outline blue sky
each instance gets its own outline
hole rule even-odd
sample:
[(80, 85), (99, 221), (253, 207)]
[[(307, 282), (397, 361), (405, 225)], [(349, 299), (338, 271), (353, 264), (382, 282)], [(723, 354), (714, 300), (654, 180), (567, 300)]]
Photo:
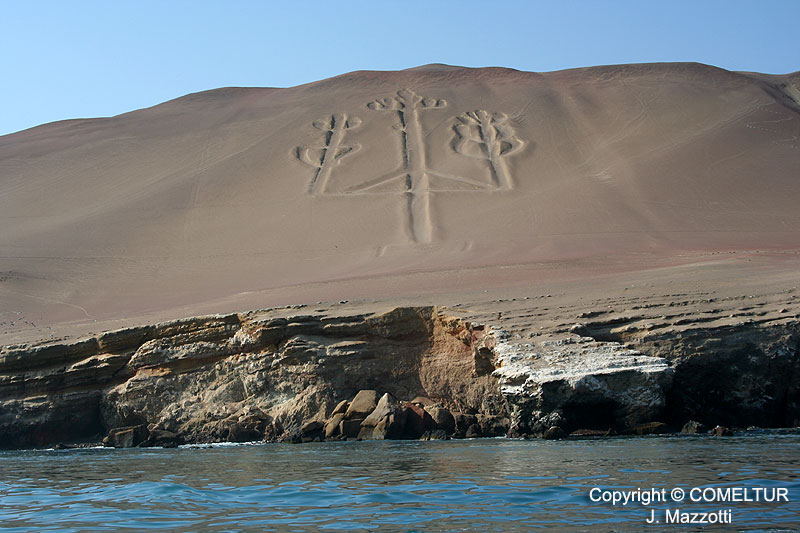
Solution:
[(225, 86), (292, 86), (359, 69), (395, 70), (436, 62), (469, 66), (503, 66), (532, 71), (546, 71), (585, 66), (634, 62), (699, 61), (728, 69), (783, 73), (800, 70), (800, 42), (797, 23), (800, 18), (800, 0), (722, 1), (467, 1), (336, 1), (300, 3), (232, 0), (222, 1), (26, 1), (0, 1), (0, 69), (4, 83), (0, 84), (0, 135), (56, 120), (83, 117), (109, 116), (152, 105), (188, 93)]

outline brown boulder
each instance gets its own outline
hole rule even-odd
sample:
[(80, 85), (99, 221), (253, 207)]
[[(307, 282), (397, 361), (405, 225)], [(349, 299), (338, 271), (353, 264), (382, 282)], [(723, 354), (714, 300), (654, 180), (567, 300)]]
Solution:
[(520, 431), (519, 427), (511, 427), (506, 434), (506, 438), (513, 439), (528, 439), (530, 434)]
[(427, 397), (421, 396), (416, 396), (410, 403), (418, 405), (424, 408), (431, 406), (436, 405), (436, 402)]
[(407, 438), (405, 430), (407, 419), (407, 412), (403, 409), (398, 409), (381, 420), (373, 429), (371, 438), (380, 440), (385, 439), (400, 439)]
[(694, 420), (690, 420), (681, 428), (681, 433), (687, 434), (691, 434), (708, 433), (708, 428), (703, 424)]
[(455, 419), (449, 410), (445, 408), (433, 406), (427, 406), (423, 409), (431, 416), (435, 424), (435, 427), (442, 430), (449, 435), (454, 433), (455, 429)]
[(300, 435), (303, 441), (306, 442), (311, 441), (315, 439), (321, 439), (323, 435), (324, 423), (320, 421), (315, 420), (307, 422), (301, 426), (300, 431)]
[(450, 440), (450, 436), (442, 429), (436, 429), (431, 431), (426, 431), (419, 439), (425, 441), (436, 440)]
[(326, 423), (324, 427), (324, 435), (326, 439), (330, 439), (336, 437), (340, 435), (339, 428), (340, 424), (344, 418), (344, 413), (340, 412), (332, 415)]
[(716, 436), (733, 436), (733, 433), (731, 429), (724, 426), (718, 425), (711, 430), (711, 435)]
[(349, 407), (350, 403), (348, 400), (343, 400), (337, 404), (333, 411), (332, 410), (331, 416), (335, 415), (340, 414), (344, 415)]
[(227, 442), (247, 442), (261, 440), (264, 438), (265, 430), (269, 417), (262, 412), (258, 411), (257, 413), (244, 416), (234, 422), (229, 424), (227, 430)]
[(477, 424), (477, 418), (475, 415), (462, 413), (454, 413), (455, 427), (455, 435), (461, 438), (465, 437), (467, 429), (473, 424)]
[(129, 448), (136, 447), (143, 443), (147, 440), (149, 433), (145, 425), (138, 425), (134, 426), (130, 426), (114, 428), (110, 429), (107, 435), (103, 440), (104, 446), (118, 448)]
[(384, 440), (374, 435), (374, 427), (370, 426), (364, 426), (362, 425), (359, 430), (357, 437), (358, 440)]
[(425, 432), (434, 429), (436, 424), (430, 414), (422, 408), (412, 403), (405, 403), (404, 408), (406, 421), (405, 422), (405, 433), (409, 438), (416, 439), (420, 438)]
[(230, 425), (228, 429), (227, 441), (236, 443), (256, 441), (264, 438), (263, 430), (259, 431), (252, 427), (245, 424), (239, 423), (237, 422)]
[(399, 408), (399, 404), (395, 398), (389, 393), (385, 393), (379, 400), (374, 408), (365, 419), (362, 425), (375, 427), (383, 419), (394, 413)]
[(376, 408), (378, 400), (377, 392), (374, 390), (360, 390), (349, 405), (345, 414), (345, 419), (363, 419), (368, 415)]
[(175, 433), (166, 430), (156, 429), (152, 429), (148, 439), (140, 445), (143, 447), (153, 447), (174, 448), (182, 443), (182, 439)]
[(484, 416), (482, 415), (477, 417), (478, 423), (481, 429), (481, 434), (487, 437), (500, 436), (504, 436), (507, 432), (510, 425), (508, 419), (493, 415)]
[(465, 438), (478, 438), (483, 436), (481, 430), (480, 426), (477, 424), (471, 424), (467, 429), (465, 433)]
[(567, 437), (567, 433), (561, 428), (557, 426), (552, 426), (545, 431), (542, 437), (543, 439), (552, 440), (558, 440), (563, 439)]
[(359, 435), (361, 428), (361, 424), (364, 420), (360, 418), (358, 419), (350, 419), (352, 420), (345, 419), (341, 421), (339, 427), (339, 431), (340, 435), (346, 438), (355, 438)]
[(380, 398), (376, 407), (362, 423), (359, 438), (366, 439), (397, 439), (403, 437), (404, 429), (407, 420), (407, 416), (405, 411), (391, 394), (387, 393)]

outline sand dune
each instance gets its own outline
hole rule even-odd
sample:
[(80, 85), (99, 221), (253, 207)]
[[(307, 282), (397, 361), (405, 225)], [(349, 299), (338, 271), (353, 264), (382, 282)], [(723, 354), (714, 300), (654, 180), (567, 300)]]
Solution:
[(792, 255), (800, 245), (800, 74), (780, 76), (731, 72), (700, 64), (654, 64), (588, 68), (540, 74), (497, 68), (475, 69), (433, 65), (397, 72), (360, 71), (293, 88), (227, 88), (198, 93), (116, 117), (59, 122), (0, 137), (0, 335), (16, 339), (24, 330), (40, 335), (53, 326), (149, 316), (187, 316), (197, 311), (228, 310), (349, 297), (412, 297), (419, 293), (529, 284), (570, 269), (577, 277), (692, 262), (711, 253), (756, 250)]

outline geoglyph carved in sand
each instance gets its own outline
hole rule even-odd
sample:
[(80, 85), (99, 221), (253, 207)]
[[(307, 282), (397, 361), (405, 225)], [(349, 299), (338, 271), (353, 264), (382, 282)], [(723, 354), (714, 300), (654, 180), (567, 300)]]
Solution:
[[(525, 143), (516, 137), (507, 115), (483, 110), (470, 111), (457, 116), (453, 125), (454, 137), (451, 146), (457, 154), (488, 161), (489, 180), (478, 180), (446, 173), (427, 167), (426, 134), (420, 120), (420, 111), (442, 109), (448, 106), (445, 100), (420, 96), (411, 89), (400, 89), (395, 96), (376, 99), (366, 105), (370, 110), (395, 112), (400, 122), (394, 128), (399, 132), (402, 162), (399, 167), (389, 172), (345, 189), (337, 193), (330, 193), (326, 188), (332, 172), (342, 158), (358, 150), (360, 145), (343, 145), (342, 141), (347, 130), (358, 126), (361, 121), (356, 118), (348, 118), (346, 114), (333, 114), (330, 119), (315, 122), (314, 127), (326, 131), (325, 146), (297, 147), (297, 157), (306, 164), (316, 167), (317, 171), (310, 182), (309, 193), (313, 195), (328, 194), (352, 195), (357, 194), (380, 194), (385, 192), (376, 189), (382, 185), (398, 180), (404, 182), (403, 192), (406, 206), (405, 228), (410, 240), (416, 243), (431, 243), (434, 239), (434, 225), (432, 215), (431, 197), (434, 192), (453, 190), (464, 190), (463, 185), (469, 186), (472, 190), (495, 191), (513, 189), (513, 182), (504, 158), (519, 150)], [(431, 178), (440, 183), (460, 183), (462, 187), (432, 186)]]
[(457, 117), (457, 121), (454, 128), (456, 135), (453, 146), (455, 151), (466, 156), (488, 160), (494, 188), (498, 190), (508, 190), (513, 188), (513, 183), (504, 158), (522, 148), (522, 141), (516, 137), (505, 113), (491, 113), (485, 110), (477, 110), (465, 113)]
[(333, 168), (338, 165), (341, 159), (359, 150), (360, 144), (346, 145), (342, 144), (346, 130), (360, 126), (361, 120), (357, 117), (350, 117), (346, 114), (334, 114), (329, 117), (315, 121), (312, 126), (325, 132), (324, 146), (297, 146), (297, 156), (302, 162), (317, 168), (309, 186), (309, 193), (313, 195), (324, 193)]

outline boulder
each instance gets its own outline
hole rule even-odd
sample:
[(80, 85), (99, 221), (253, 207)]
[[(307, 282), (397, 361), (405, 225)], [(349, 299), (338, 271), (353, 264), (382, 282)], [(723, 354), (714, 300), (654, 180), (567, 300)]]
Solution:
[(523, 426), (520, 430), (524, 432), (526, 429), (531, 433), (537, 435), (541, 435), (548, 429), (551, 427), (556, 426), (563, 428), (570, 428), (571, 426), (565, 418), (560, 410), (556, 410), (538, 418), (528, 427)]
[(381, 420), (393, 413), (399, 408), (399, 404), (395, 398), (389, 393), (385, 393), (378, 401), (375, 407), (363, 421), (362, 425), (375, 427)]
[(265, 435), (265, 428), (267, 424), (267, 417), (262, 412), (261, 414), (244, 416), (237, 421), (228, 426), (227, 442), (248, 442), (262, 440)]
[(147, 440), (149, 433), (145, 425), (141, 425), (120, 427), (110, 429), (107, 435), (103, 440), (104, 446), (118, 448), (129, 448), (136, 447), (143, 443)]
[(340, 413), (333, 414), (326, 423), (324, 427), (324, 433), (325, 439), (329, 439), (334, 438), (340, 435), (339, 428), (340, 424), (344, 418), (344, 412), (338, 412)]
[(340, 414), (344, 415), (351, 403), (347, 400), (342, 400), (342, 401), (338, 403), (334, 409), (331, 414), (331, 416), (335, 415)]
[(405, 430), (407, 419), (407, 413), (405, 409), (397, 409), (379, 422), (373, 429), (371, 438), (376, 439), (401, 439), (408, 438)]
[(140, 445), (143, 447), (151, 447), (174, 448), (183, 443), (182, 440), (176, 433), (160, 429), (152, 429), (148, 439)]
[(733, 436), (733, 431), (729, 428), (724, 426), (716, 425), (711, 431), (711, 435), (716, 436)]
[(436, 440), (450, 440), (450, 436), (442, 429), (436, 429), (431, 431), (426, 431), (419, 439), (425, 441)]
[(481, 434), (486, 437), (503, 436), (507, 433), (510, 424), (507, 419), (497, 416), (490, 415), (490, 416), (477, 416), (478, 423), (481, 429)]
[(405, 417), (405, 432), (408, 438), (417, 439), (421, 437), (425, 432), (434, 429), (436, 425), (429, 413), (419, 406), (412, 403), (404, 403)]
[(442, 430), (449, 435), (455, 433), (455, 419), (449, 410), (445, 408), (433, 406), (427, 406), (423, 408), (431, 417), (435, 424), (436, 428)]
[(579, 336), (585, 337), (589, 337), (590, 333), (588, 329), (585, 324), (577, 323), (569, 327), (569, 332)]
[(374, 427), (370, 426), (361, 426), (357, 436), (357, 440), (383, 440), (378, 436), (374, 436)]
[(465, 433), (465, 438), (478, 438), (483, 436), (481, 432), (481, 427), (477, 424), (471, 424), (467, 429)]
[(356, 395), (348, 407), (345, 413), (345, 419), (349, 420), (354, 419), (363, 419), (368, 415), (377, 407), (378, 397), (376, 390), (361, 390)]
[(513, 439), (528, 439), (530, 434), (520, 431), (519, 427), (511, 427), (506, 434), (506, 438)]
[(563, 439), (567, 437), (567, 433), (561, 428), (557, 426), (552, 426), (545, 431), (542, 437), (543, 439), (552, 440), (556, 440)]
[(358, 438), (367, 439), (398, 439), (404, 437), (404, 431), (407, 419), (407, 416), (405, 411), (391, 394), (387, 393), (380, 398), (375, 408), (362, 423)]
[(455, 430), (454, 435), (460, 438), (465, 437), (467, 429), (472, 425), (477, 423), (477, 418), (475, 415), (463, 413), (455, 413), (454, 416), (455, 426)]
[(339, 433), (342, 437), (349, 438), (355, 438), (359, 435), (361, 428), (361, 424), (364, 420), (360, 418), (358, 419), (345, 419), (340, 422), (339, 429)]
[(323, 432), (325, 424), (317, 420), (310, 421), (303, 424), (300, 429), (300, 435), (303, 442), (309, 442), (317, 439), (321, 439), (324, 433)]
[(693, 434), (708, 433), (709, 430), (707, 426), (699, 422), (693, 420), (689, 420), (682, 428), (680, 433), (689, 434)]
[(410, 403), (412, 403), (424, 408), (431, 406), (436, 405), (436, 402), (427, 397), (423, 396), (417, 396), (412, 399)]
[(256, 441), (262, 439), (264, 435), (253, 431), (252, 429), (238, 423), (233, 423), (228, 429), (227, 441), (236, 443)]

